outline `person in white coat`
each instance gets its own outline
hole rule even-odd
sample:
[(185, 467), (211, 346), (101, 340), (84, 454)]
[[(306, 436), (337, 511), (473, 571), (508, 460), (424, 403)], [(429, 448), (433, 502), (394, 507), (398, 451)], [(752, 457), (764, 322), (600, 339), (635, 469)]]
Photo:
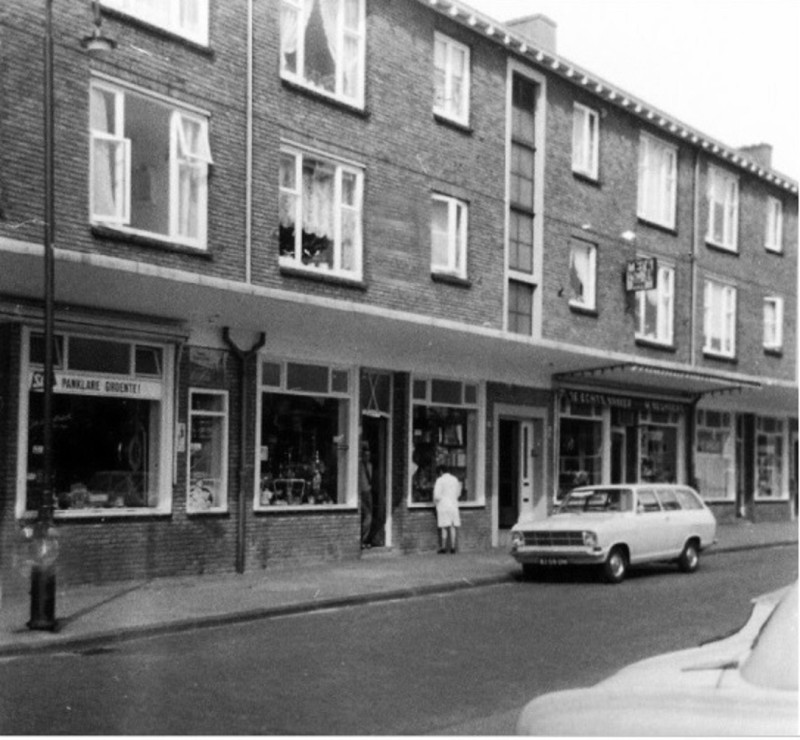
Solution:
[(446, 467), (440, 465), (437, 469), (437, 479), (434, 486), (433, 499), (436, 507), (437, 521), (440, 542), (439, 553), (455, 553), (457, 548), (457, 533), (460, 526), (460, 514), (458, 502), (462, 492), (462, 484), (456, 476), (452, 475)]

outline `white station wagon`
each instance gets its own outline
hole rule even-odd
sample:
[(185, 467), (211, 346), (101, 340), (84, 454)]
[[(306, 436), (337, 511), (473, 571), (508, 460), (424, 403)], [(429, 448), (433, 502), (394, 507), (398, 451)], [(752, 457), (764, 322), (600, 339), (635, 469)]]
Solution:
[(683, 485), (649, 483), (645, 484), (603, 485), (576, 488), (567, 494), (552, 515), (543, 520), (523, 518), (512, 528), (511, 555), (520, 563), (526, 576), (532, 576), (540, 566), (593, 565), (601, 566), (606, 580), (611, 583), (619, 583), (624, 579), (629, 566), (655, 561), (675, 561), (682, 571), (690, 573), (698, 569), (700, 552), (716, 541), (716, 519), (695, 490)]

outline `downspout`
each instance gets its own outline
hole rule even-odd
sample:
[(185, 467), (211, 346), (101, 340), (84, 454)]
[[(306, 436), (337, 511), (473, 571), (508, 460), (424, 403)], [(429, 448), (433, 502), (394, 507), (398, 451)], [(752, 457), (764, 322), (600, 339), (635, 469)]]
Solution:
[(702, 398), (702, 393), (695, 395), (689, 405), (688, 410), (686, 429), (687, 444), (686, 447), (686, 473), (688, 484), (693, 488), (697, 488), (697, 482), (695, 472), (695, 446), (697, 406)]
[(252, 281), (252, 226), (253, 152), (253, 0), (248, 0), (247, 9), (247, 41), (246, 100), (246, 152), (245, 193), (245, 282), (249, 285)]
[(690, 256), (690, 271), (691, 283), (690, 306), (690, 366), (694, 367), (696, 363), (696, 332), (698, 295), (697, 282), (697, 265), (699, 230), (700, 202), (699, 178), (700, 174), (700, 150), (696, 148), (695, 153), (694, 173), (692, 186), (693, 190), (692, 242)]
[(228, 327), (223, 327), (223, 338), (240, 362), (240, 438), (238, 484), (238, 512), (236, 554), (236, 573), (244, 573), (245, 567), (245, 544), (247, 501), (245, 494), (245, 482), (248, 477), (247, 453), (246, 449), (247, 437), (248, 415), (247, 367), (249, 359), (255, 356), (266, 343), (266, 334), (262, 332), (257, 343), (249, 350), (245, 351), (239, 348), (231, 338)]

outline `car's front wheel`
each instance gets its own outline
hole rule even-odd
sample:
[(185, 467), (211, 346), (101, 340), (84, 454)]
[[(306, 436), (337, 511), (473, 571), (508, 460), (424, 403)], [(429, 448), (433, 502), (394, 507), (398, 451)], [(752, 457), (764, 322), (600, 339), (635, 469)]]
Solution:
[(603, 566), (603, 574), (606, 581), (614, 584), (622, 582), (626, 576), (628, 565), (627, 555), (625, 551), (622, 547), (617, 546), (611, 549)]
[(678, 560), (678, 563), (680, 570), (686, 573), (693, 573), (699, 568), (699, 552), (697, 544), (694, 540), (690, 540), (685, 546)]

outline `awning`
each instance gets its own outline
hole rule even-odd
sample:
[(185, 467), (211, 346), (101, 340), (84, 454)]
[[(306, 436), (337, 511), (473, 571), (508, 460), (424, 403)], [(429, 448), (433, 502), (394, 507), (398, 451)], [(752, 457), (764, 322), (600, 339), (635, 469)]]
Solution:
[(553, 374), (553, 381), (559, 385), (582, 385), (595, 386), (629, 392), (657, 393), (691, 400), (695, 400), (705, 395), (719, 394), (761, 388), (761, 383), (749, 379), (732, 377), (700, 370), (689, 369), (669, 368), (633, 362), (626, 362)]

